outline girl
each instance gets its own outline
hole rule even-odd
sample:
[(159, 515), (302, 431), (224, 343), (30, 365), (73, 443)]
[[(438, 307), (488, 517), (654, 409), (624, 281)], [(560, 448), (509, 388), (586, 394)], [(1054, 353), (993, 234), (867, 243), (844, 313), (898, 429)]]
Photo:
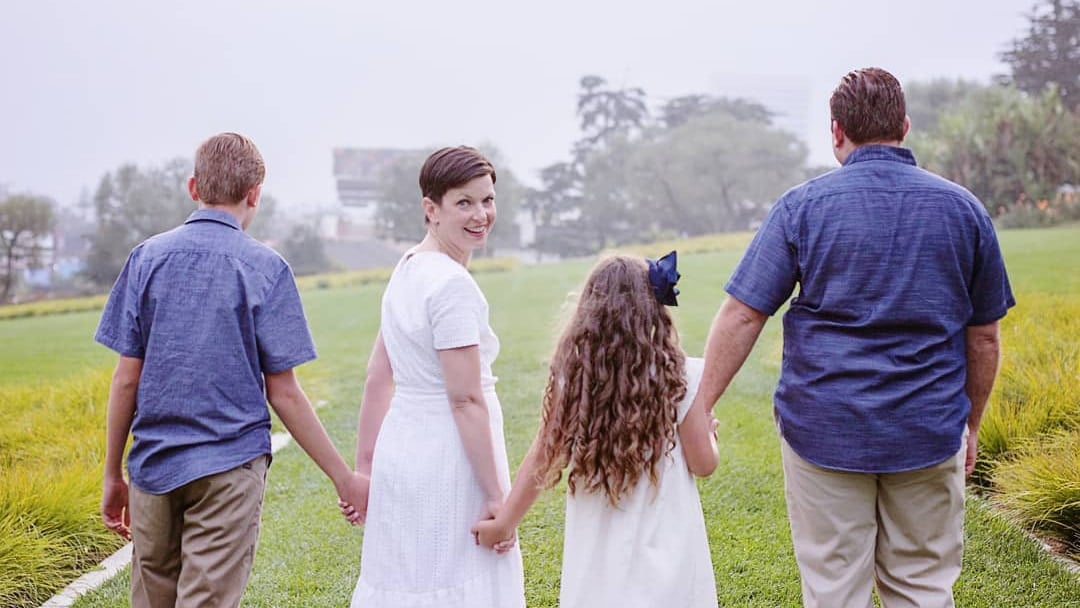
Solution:
[(516, 527), (541, 490), (554, 486), (566, 469), (568, 486), (560, 603), (561, 608), (645, 607), (672, 606), (691, 608), (718, 606), (702, 510), (693, 475), (710, 475), (718, 461), (714, 419), (701, 408), (690, 408), (703, 368), (702, 359), (687, 359), (678, 345), (678, 336), (665, 304), (676, 305), (676, 255), (674, 251), (657, 261), (619, 255), (600, 261), (588, 277), (576, 309), (557, 344), (544, 396), (541, 427), (518, 473), (509, 497), (495, 518), (478, 522), (473, 528), (478, 544), (504, 551), (514, 544)]

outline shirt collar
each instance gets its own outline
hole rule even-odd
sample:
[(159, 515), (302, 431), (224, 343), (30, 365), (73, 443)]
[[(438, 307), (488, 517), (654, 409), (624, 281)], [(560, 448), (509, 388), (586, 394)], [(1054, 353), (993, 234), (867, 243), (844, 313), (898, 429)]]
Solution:
[(850, 153), (843, 164), (845, 166), (858, 162), (874, 160), (882, 160), (899, 162), (915, 166), (918, 166), (914, 155), (910, 149), (891, 145), (867, 144), (858, 147)]
[(185, 224), (201, 221), (214, 221), (228, 226), (238, 230), (243, 230), (240, 221), (234, 216), (227, 212), (215, 209), (201, 208), (191, 213), (185, 222)]

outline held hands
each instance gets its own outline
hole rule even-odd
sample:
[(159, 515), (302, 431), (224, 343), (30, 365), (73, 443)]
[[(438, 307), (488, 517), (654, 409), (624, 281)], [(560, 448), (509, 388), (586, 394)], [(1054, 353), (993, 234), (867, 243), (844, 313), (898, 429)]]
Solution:
[(970, 476), (974, 470), (977, 458), (978, 443), (977, 432), (971, 433), (967, 436), (966, 443), (965, 476)]
[(491, 549), (500, 554), (508, 552), (516, 543), (516, 529), (500, 521), (497, 516), (502, 506), (501, 501), (488, 501), (483, 518), (471, 528), (475, 543)]
[(130, 524), (130, 511), (128, 507), (128, 483), (121, 477), (113, 479), (106, 478), (103, 484), (103, 495), (101, 505), (102, 518), (105, 526), (110, 530), (129, 540), (131, 539)]
[(351, 525), (356, 526), (363, 524), (366, 519), (366, 515), (370, 485), (370, 477), (366, 474), (353, 471), (338, 490), (339, 497), (338, 505), (342, 514)]

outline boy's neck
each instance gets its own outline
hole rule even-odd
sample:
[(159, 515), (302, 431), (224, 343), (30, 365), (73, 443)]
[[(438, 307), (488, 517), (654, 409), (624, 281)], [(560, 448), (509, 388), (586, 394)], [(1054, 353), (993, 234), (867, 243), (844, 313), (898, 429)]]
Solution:
[(247, 220), (246, 205), (242, 203), (237, 203), (229, 205), (223, 204), (209, 204), (199, 201), (199, 209), (210, 209), (225, 212), (235, 217), (238, 221), (242, 230), (246, 230), (248, 221)]

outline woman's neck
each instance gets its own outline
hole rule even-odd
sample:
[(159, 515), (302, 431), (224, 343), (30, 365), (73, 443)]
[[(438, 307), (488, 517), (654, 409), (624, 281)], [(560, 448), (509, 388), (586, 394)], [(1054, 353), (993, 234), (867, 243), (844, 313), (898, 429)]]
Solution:
[(471, 251), (465, 250), (454, 246), (429, 231), (418, 245), (414, 247), (413, 251), (434, 251), (443, 253), (459, 263), (463, 266), (467, 267), (471, 257)]

